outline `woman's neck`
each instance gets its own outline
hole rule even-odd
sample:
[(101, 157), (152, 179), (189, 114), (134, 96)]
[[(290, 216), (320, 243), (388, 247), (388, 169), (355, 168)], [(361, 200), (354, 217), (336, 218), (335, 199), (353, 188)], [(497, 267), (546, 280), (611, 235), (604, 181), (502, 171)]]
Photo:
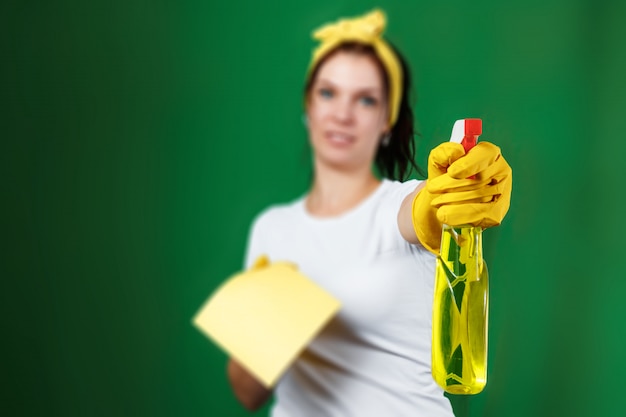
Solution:
[(316, 166), (313, 184), (305, 202), (306, 209), (312, 215), (320, 217), (331, 217), (340, 215), (357, 206), (377, 189), (381, 181), (369, 170), (360, 172), (335, 170)]

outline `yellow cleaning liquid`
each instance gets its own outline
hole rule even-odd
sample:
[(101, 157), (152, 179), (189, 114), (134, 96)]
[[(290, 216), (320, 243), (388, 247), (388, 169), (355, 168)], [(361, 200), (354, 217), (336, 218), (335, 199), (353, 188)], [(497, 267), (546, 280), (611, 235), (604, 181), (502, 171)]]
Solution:
[(482, 247), (482, 229), (478, 227), (452, 227), (444, 225), (442, 234), (441, 253), (437, 260), (433, 314), (432, 373), (435, 380), (446, 392), (453, 394), (477, 394), (486, 386), (487, 367), (488, 275), (486, 264), (483, 260)]

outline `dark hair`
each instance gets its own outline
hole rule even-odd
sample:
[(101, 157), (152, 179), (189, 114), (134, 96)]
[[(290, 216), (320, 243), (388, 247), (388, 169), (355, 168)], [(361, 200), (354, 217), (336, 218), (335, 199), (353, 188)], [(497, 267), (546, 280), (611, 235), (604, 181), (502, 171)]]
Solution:
[[(396, 180), (405, 180), (414, 168), (419, 175), (425, 177), (425, 173), (417, 164), (414, 159), (415, 155), (414, 128), (413, 112), (409, 100), (409, 93), (411, 89), (410, 73), (406, 61), (393, 45), (389, 44), (396, 55), (401, 65), (403, 81), (402, 85), (400, 105), (397, 119), (391, 130), (390, 140), (388, 146), (379, 146), (374, 161), (381, 176)], [(311, 71), (307, 80), (304, 93), (307, 101), (313, 84), (319, 70), (326, 60), (338, 52), (352, 52), (371, 56), (376, 63), (382, 75), (385, 94), (388, 98), (389, 82), (387, 71), (372, 46), (356, 42), (347, 42), (341, 44), (324, 56)]]

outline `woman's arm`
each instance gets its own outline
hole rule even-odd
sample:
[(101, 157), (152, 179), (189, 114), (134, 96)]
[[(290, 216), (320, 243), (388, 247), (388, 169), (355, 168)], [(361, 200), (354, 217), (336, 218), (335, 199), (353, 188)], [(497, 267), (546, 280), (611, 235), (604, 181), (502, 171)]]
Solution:
[(412, 211), (413, 201), (417, 194), (425, 187), (426, 183), (424, 180), (417, 186), (413, 192), (406, 196), (401, 205), (398, 215), (398, 227), (403, 238), (408, 242), (414, 244), (419, 244), (420, 242), (415, 231), (412, 218), (413, 214)]
[(272, 395), (272, 391), (266, 388), (253, 376), (245, 369), (234, 360), (230, 359), (227, 366), (227, 374), (232, 388), (237, 399), (244, 407), (250, 411), (254, 411), (263, 406)]

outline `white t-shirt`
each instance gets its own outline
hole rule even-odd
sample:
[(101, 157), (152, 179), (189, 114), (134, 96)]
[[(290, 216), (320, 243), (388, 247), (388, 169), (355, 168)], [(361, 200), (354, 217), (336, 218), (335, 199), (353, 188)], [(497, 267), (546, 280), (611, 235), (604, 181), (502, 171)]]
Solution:
[(248, 246), (246, 263), (249, 267), (260, 254), (267, 254), (272, 262), (284, 260), (297, 264), (300, 271), (338, 298), (342, 304), (340, 312), (311, 343), (278, 383), (275, 394), (276, 401), (272, 409), (272, 417), (353, 417), (407, 416), (453, 417), (451, 405), (431, 376), (431, 326), (435, 257), (422, 247), (410, 244), (403, 239), (397, 226), (397, 214), (403, 200), (419, 183), (415, 180), (404, 182), (384, 180), (377, 190), (355, 208), (338, 217), (316, 218), (307, 213), (303, 198), (287, 205), (273, 206), (259, 215), (253, 225)]

